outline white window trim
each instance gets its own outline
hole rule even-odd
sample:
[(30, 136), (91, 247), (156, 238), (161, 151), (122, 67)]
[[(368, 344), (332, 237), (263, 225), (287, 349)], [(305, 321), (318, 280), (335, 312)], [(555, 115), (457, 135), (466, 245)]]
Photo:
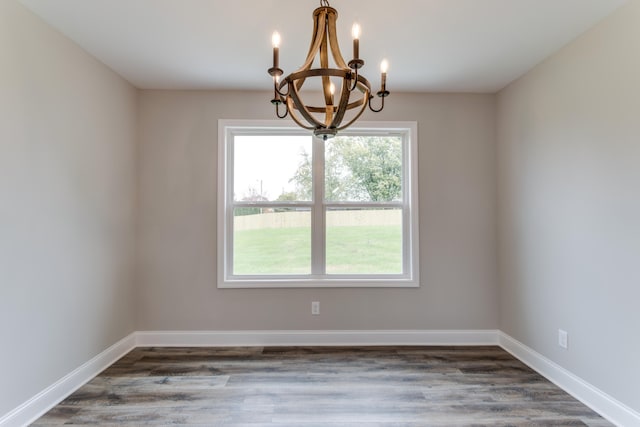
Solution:
[[(233, 219), (231, 209), (227, 209), (228, 198), (233, 196), (232, 182), (227, 182), (227, 169), (232, 166), (229, 136), (232, 132), (247, 132), (259, 127), (289, 133), (305, 132), (292, 122), (272, 120), (239, 120), (219, 119), (218, 124), (218, 147), (217, 252), (217, 288), (412, 288), (419, 287), (419, 256), (418, 165), (418, 140), (417, 123), (412, 121), (372, 122), (360, 122), (350, 128), (360, 134), (368, 132), (378, 133), (381, 129), (395, 133), (407, 134), (403, 163), (404, 183), (403, 212), (403, 237), (407, 236), (408, 242), (403, 242), (403, 269), (406, 273), (399, 275), (335, 275), (319, 278), (312, 275), (282, 277), (264, 276), (227, 276), (227, 270), (231, 268), (229, 253), (231, 245), (226, 224)], [(312, 209), (312, 221), (324, 221), (323, 209)], [(323, 253), (324, 248), (314, 247), (311, 253)], [(321, 195), (316, 183), (316, 179), (313, 190), (315, 196)], [(362, 207), (375, 207), (377, 203), (362, 203)], [(325, 203), (325, 206), (339, 206), (339, 203)], [(317, 257), (312, 256), (312, 263), (318, 262)], [(314, 153), (314, 160), (318, 161), (318, 153)]]

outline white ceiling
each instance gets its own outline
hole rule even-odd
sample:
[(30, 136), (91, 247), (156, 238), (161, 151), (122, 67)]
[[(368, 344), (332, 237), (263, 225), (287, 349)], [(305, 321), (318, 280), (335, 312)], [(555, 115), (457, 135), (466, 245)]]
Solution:
[[(271, 65), (271, 33), (277, 29), (282, 34), (281, 65), (287, 74), (298, 68), (305, 58), (311, 37), (313, 9), (319, 5), (319, 0), (22, 0), (23, 4), (137, 87), (151, 89), (269, 89), (272, 83), (266, 71)], [(353, 22), (358, 21), (362, 28), (361, 57), (367, 61), (362, 73), (374, 83), (378, 81), (378, 65), (383, 56), (390, 61), (388, 87), (391, 91), (494, 92), (503, 87), (602, 19), (627, 0), (332, 0), (331, 5), (339, 11), (338, 32), (342, 54), (348, 60), (351, 56), (350, 28)]]

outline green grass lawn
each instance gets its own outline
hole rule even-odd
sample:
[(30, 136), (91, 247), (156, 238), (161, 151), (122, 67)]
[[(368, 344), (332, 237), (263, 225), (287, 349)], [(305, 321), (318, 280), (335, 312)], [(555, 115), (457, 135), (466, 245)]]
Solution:
[[(402, 272), (402, 232), (400, 226), (340, 226), (327, 228), (327, 274), (398, 274)], [(310, 228), (277, 228), (237, 231), (234, 237), (234, 274), (244, 275), (265, 274), (310, 274), (311, 250)]]

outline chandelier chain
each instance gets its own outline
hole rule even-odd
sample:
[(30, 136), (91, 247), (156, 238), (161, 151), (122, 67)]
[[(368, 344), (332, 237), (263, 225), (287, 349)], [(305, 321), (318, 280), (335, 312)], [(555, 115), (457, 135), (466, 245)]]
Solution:
[(329, 1), (327, 0), (320, 0), (320, 6), (323, 7), (330, 7)]

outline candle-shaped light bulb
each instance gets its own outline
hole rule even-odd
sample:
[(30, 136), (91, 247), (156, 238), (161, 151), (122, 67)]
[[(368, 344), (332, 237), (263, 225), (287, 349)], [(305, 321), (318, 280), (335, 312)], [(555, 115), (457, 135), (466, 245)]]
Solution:
[(384, 60), (382, 60), (380, 67), (381, 73), (386, 74), (388, 70), (389, 66), (388, 62), (385, 58)]
[(352, 26), (353, 48), (353, 59), (359, 59), (359, 39), (361, 31), (360, 25), (358, 23), (354, 23), (353, 28)]
[(273, 68), (279, 68), (279, 47), (281, 40), (281, 38), (278, 32), (274, 32), (272, 35), (273, 55)]
[(387, 60), (383, 59), (380, 65), (381, 75), (381, 90), (383, 93), (386, 89), (386, 81), (387, 73), (389, 65)]
[(352, 27), (352, 37), (355, 39), (359, 39), (361, 30), (360, 26), (358, 23), (354, 23)]
[(281, 37), (280, 35), (277, 31), (272, 34), (272, 44), (274, 48), (279, 48), (280, 43), (281, 41)]
[[(334, 104), (335, 85), (334, 84), (332, 81), (329, 86), (330, 98), (330, 103), (329, 105), (333, 106)], [(332, 106), (331, 111), (333, 111), (333, 107)]]

